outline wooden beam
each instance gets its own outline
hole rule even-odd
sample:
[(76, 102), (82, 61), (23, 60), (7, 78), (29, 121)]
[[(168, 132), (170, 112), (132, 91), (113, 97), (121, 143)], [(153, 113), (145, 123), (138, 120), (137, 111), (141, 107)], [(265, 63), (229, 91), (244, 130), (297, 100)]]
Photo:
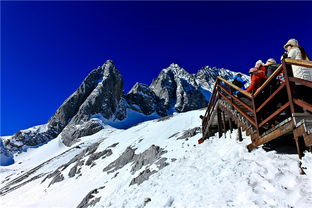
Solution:
[(231, 98), (230, 102), (233, 103), (232, 100), (233, 99), (239, 103), (251, 112), (253, 112), (253, 109), (250, 107), (244, 102), (228, 92), (224, 87), (220, 86), (220, 88), (228, 94)]
[(279, 114), (283, 111), (289, 106), (289, 102), (286, 103), (277, 110), (263, 121), (259, 124), (259, 127), (263, 126), (263, 125), (274, 118), (275, 116)]
[(285, 134), (291, 132), (294, 128), (294, 124), (293, 120), (290, 120), (289, 122), (282, 126), (278, 128), (272, 132), (268, 134), (263, 137), (259, 138), (253, 142), (250, 146), (248, 144), (248, 149), (251, 150), (256, 147), (260, 145), (268, 142)]
[(218, 75), (218, 79), (225, 83), (236, 90), (243, 94), (247, 97), (251, 99), (251, 94), (247, 92), (244, 90), (243, 90), (235, 85), (224, 79), (219, 76)]
[(283, 84), (276, 90), (275, 91), (270, 97), (265, 100), (266, 101), (262, 103), (256, 111), (257, 112), (258, 112), (272, 100), (276, 95), (277, 94), (285, 87), (285, 83)]
[[(252, 125), (256, 126), (255, 121), (247, 114), (245, 114), (247, 113), (240, 108), (240, 107), (233, 103), (232, 105), (233, 105), (235, 109), (245, 117)], [(226, 96), (221, 93), (220, 94), (226, 101), (230, 103), (230, 99), (226, 97)]]
[(294, 83), (290, 83), (289, 81), (289, 77), (293, 77), (291, 76), (293, 75), (291, 65), (286, 65), (285, 59), (283, 59), (282, 62), (283, 69), (285, 80), (286, 87), (287, 91), (288, 99), (290, 103), (290, 107), (292, 115), (294, 112), (295, 114), (295, 110), (293, 101), (294, 87)]
[(230, 116), (229, 118), (229, 124), (231, 134), (233, 131), (233, 122)]
[(241, 129), (240, 125), (238, 128), (238, 129), (237, 133), (238, 131), (237, 138), (240, 142), (243, 141)]
[(286, 58), (285, 61), (287, 64), (291, 64), (299, 66), (307, 67), (308, 68), (312, 68), (312, 61), (303, 60), (299, 60), (295, 59)]
[(221, 139), (222, 133), (222, 127), (221, 129), (222, 122), (221, 111), (218, 107), (217, 112), (218, 126), (219, 139), (220, 137)]
[(272, 80), (276, 80), (275, 79), (280, 72), (281, 74), (282, 69), (283, 71), (282, 65), (280, 65), (267, 80), (258, 88), (254, 94), (254, 98), (255, 97), (269, 84)]
[(310, 88), (312, 88), (312, 82), (307, 80), (302, 79), (294, 77), (289, 77), (289, 80), (292, 82), (301, 84), (306, 86)]
[(302, 107), (311, 112), (312, 112), (312, 104), (310, 104), (300, 99), (294, 99), (294, 103)]

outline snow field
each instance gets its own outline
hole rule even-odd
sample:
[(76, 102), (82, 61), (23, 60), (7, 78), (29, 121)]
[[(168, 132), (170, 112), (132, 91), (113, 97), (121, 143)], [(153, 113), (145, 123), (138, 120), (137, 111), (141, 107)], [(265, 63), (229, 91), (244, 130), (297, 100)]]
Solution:
[[(16, 162), (13, 166), (1, 167), (0, 171), (1, 181), (10, 174), (14, 174), (11, 179), (47, 160), (54, 157), (31, 176), (52, 172), (91, 145), (97, 142), (101, 142), (96, 152), (100, 152), (117, 143), (119, 144), (111, 149), (113, 154), (107, 158), (94, 161), (95, 166), (81, 166), (81, 176), (69, 177), (68, 173), (74, 163), (61, 172), (65, 179), (48, 187), (52, 179), (41, 182), (45, 177), (32, 181), (5, 195), (0, 197), (2, 207), (76, 207), (90, 191), (105, 186), (103, 189), (99, 189), (94, 198), (102, 197), (95, 207), (178, 207), (296, 207), (309, 207), (312, 203), (312, 154), (308, 152), (302, 160), (306, 175), (301, 175), (298, 166), (298, 156), (294, 154), (278, 154), (274, 151), (266, 152), (261, 148), (256, 149), (249, 154), (246, 147), (250, 142), (250, 138), (243, 133), (244, 142), (235, 141), (237, 132), (227, 132), (226, 137), (213, 137), (198, 146), (197, 141), (202, 135), (198, 134), (188, 139), (177, 140), (185, 130), (200, 126), (199, 115), (204, 114), (204, 109), (174, 115), (162, 121), (154, 120), (142, 123), (125, 130), (115, 129), (108, 126), (101, 131), (93, 135), (81, 138), (80, 142), (69, 148), (61, 145), (58, 138), (41, 147), (23, 153), (15, 158)], [(169, 165), (158, 171), (140, 185), (129, 185), (131, 180), (145, 170), (145, 166), (133, 174), (129, 172), (134, 164), (130, 163), (112, 173), (102, 171), (105, 167), (118, 158), (129, 146), (136, 149), (135, 154), (143, 152), (152, 145), (156, 145), (168, 151), (160, 157), (166, 157)], [(158, 170), (157, 166), (154, 164), (148, 167), (152, 170)], [(143, 202), (147, 198), (151, 198), (151, 202)], [(78, 144), (80, 148), (75, 148)], [(5, 182), (0, 187), (4, 187)]]

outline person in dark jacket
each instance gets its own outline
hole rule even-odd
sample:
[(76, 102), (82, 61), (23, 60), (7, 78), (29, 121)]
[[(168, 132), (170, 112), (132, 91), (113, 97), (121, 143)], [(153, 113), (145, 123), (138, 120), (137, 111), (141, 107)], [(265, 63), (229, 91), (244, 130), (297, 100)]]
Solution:
[(246, 91), (250, 93), (254, 93), (265, 81), (267, 77), (265, 75), (263, 71), (258, 69), (259, 68), (253, 67), (255, 68), (251, 68), (249, 71), (251, 78), (251, 83), (249, 87), (248, 87)]
[[(235, 75), (233, 79), (232, 83), (238, 87), (244, 90), (246, 90), (245, 86), (244, 85), (248, 82), (242, 79), (242, 75), (239, 73)], [(238, 90), (237, 90), (233, 92), (233, 95), (236, 95), (237, 97), (241, 97), (241, 92), (240, 94)]]
[(279, 66), (280, 65), (276, 63), (275, 59), (271, 58), (267, 60), (266, 64), (263, 65), (266, 67), (266, 76), (269, 78)]
[[(266, 64), (263, 65), (266, 67), (266, 77), (269, 78), (275, 71), (279, 66), (280, 65), (276, 63), (275, 59), (271, 58), (267, 60)], [(274, 79), (276, 80), (272, 80), (269, 86), (269, 95), (272, 95), (274, 91), (278, 88), (279, 84), (280, 83), (278, 78)]]

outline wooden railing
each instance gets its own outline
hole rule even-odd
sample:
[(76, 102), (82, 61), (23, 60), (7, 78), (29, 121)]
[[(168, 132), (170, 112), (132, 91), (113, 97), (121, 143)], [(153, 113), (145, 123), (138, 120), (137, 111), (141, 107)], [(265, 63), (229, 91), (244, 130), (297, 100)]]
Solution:
[[(301, 85), (306, 87), (307, 91), (306, 93), (312, 97), (312, 82), (305, 80), (293, 77), (292, 66), (299, 66), (309, 68), (312, 70), (312, 61), (296, 60), (287, 58), (282, 60), (282, 63), (254, 94), (251, 94), (220, 77), (217, 78), (212, 95), (202, 122), (203, 139), (207, 138), (208, 132), (212, 117), (219, 99), (221, 98), (226, 102), (230, 104), (231, 108), (236, 110), (238, 112), (255, 128), (256, 132), (255, 132), (258, 137), (263, 133), (269, 129), (267, 124), (274, 126), (276, 122), (280, 122), (281, 118), (291, 117), (301, 108), (312, 112), (312, 103), (304, 100), (300, 97), (297, 96), (296, 85)], [(277, 78), (282, 72), (284, 75), (285, 82), (281, 84), (277, 84)], [(237, 90), (241, 96), (236, 96), (232, 93)]]

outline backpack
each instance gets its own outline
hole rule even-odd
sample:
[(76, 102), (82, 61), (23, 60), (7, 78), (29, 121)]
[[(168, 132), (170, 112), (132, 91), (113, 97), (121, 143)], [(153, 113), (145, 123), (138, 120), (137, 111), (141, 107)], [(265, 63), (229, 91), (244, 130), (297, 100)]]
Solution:
[(242, 83), (236, 79), (235, 78), (232, 82), (232, 84), (233, 84), (240, 88), (243, 86), (243, 83)]

